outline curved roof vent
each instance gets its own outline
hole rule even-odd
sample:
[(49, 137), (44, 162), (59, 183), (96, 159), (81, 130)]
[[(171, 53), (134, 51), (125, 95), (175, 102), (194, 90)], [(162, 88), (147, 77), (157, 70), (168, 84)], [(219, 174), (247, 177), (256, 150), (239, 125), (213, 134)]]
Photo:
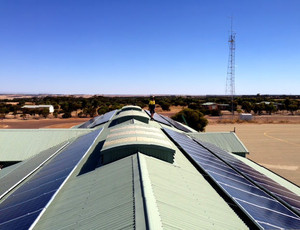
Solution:
[(142, 122), (148, 124), (149, 122), (149, 117), (144, 111), (130, 110), (125, 109), (124, 111), (122, 110), (115, 116), (110, 125), (110, 127), (115, 125), (118, 124), (122, 123), (129, 120), (134, 119)]
[(130, 105), (122, 107), (122, 109), (120, 110), (124, 111), (131, 110), (142, 111), (142, 108), (138, 106)]
[(124, 125), (124, 126), (111, 129), (109, 134), (105, 142), (101, 151), (102, 159), (102, 163), (105, 164), (115, 161), (133, 154), (140, 152), (145, 154), (168, 162), (173, 164), (175, 151), (172, 147), (171, 143), (160, 129), (152, 127), (147, 127), (139, 125), (132, 124), (130, 125)]

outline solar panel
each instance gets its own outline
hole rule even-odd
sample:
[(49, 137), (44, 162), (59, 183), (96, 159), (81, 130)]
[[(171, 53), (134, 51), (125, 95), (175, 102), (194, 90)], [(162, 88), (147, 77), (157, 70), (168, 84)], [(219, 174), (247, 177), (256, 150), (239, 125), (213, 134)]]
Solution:
[(98, 117), (95, 117), (87, 121), (77, 128), (89, 128), (89, 126), (100, 116), (96, 116)]
[(185, 132), (191, 132), (190, 130), (179, 123), (180, 122), (175, 121), (172, 119), (166, 116), (160, 115), (162, 118), (166, 120), (172, 125), (176, 128)]
[(114, 116), (117, 111), (118, 110), (114, 110), (112, 111), (111, 111), (100, 116), (89, 126), (89, 128), (93, 128), (97, 126), (107, 122)]
[(111, 111), (100, 116), (95, 117), (84, 123), (80, 126), (77, 128), (93, 128), (97, 126), (105, 123), (109, 121), (115, 114), (117, 110), (112, 110), (114, 111)]
[(213, 154), (190, 138), (185, 135), (168, 129), (164, 129), (167, 134), (190, 156), (193, 160), (216, 184), (220, 188), (236, 203), (245, 214), (249, 216), (258, 227), (268, 229), (278, 229), (282, 228), (287, 229), (300, 229), (300, 219), (297, 215), (282, 204), (267, 193), (258, 187), (242, 175), (237, 172)]
[(81, 160), (89, 150), (92, 145), (102, 130), (100, 129), (82, 136), (78, 138), (47, 164), (44, 166), (25, 183), (18, 188), (3, 201), (0, 205), (0, 229), (27, 229), (31, 226), (48, 204), (51, 199), (56, 195), (60, 188), (65, 182), (75, 169)]
[(243, 162), (227, 153), (227, 152), (209, 143), (204, 142), (195, 140), (200, 144), (211, 151), (227, 163), (233, 167), (237, 170), (242, 173), (261, 186), (270, 192), (275, 196), (281, 199), (293, 208), (296, 212), (300, 213), (300, 197), (271, 179), (263, 174), (255, 170), (251, 167), (247, 165)]
[[(153, 119), (156, 121), (169, 126), (172, 126), (169, 122), (162, 118), (159, 114), (155, 113), (154, 114)], [(144, 111), (151, 117), (150, 111), (146, 110)]]
[(1, 181), (2, 181), (0, 188), (0, 200), (6, 194), (19, 184), (42, 166), (42, 165), (68, 144), (70, 142), (65, 142), (44, 151), (29, 159), (23, 163), (17, 168), (13, 171), (5, 176)]

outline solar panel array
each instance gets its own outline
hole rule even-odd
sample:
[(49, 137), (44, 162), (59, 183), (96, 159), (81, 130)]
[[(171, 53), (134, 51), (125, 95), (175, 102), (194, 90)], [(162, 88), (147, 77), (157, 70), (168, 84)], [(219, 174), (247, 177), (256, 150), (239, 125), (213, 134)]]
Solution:
[(42, 212), (49, 204), (51, 200), (57, 193), (79, 163), (88, 151), (95, 140), (102, 130), (100, 129), (82, 136), (77, 139), (47, 164), (44, 166), (25, 183), (18, 188), (0, 204), (0, 229), (29, 229)]
[[(154, 114), (153, 119), (158, 122), (162, 123), (169, 126), (172, 126), (169, 122), (162, 118), (159, 114), (155, 113)], [(146, 110), (144, 111), (151, 117), (150, 111)]]
[(186, 132), (190, 132), (190, 130), (185, 127), (178, 122), (173, 120), (173, 119), (170, 118), (166, 116), (160, 115), (163, 119), (167, 120), (170, 124), (178, 129), (183, 131)]
[(100, 125), (105, 123), (109, 121), (115, 114), (117, 110), (112, 110), (114, 111), (111, 111), (100, 116), (98, 116), (84, 123), (80, 126), (78, 127), (81, 128), (93, 128)]
[(278, 197), (289, 205), (300, 215), (300, 196), (297, 195), (279, 184), (261, 173), (255, 170), (241, 161), (229, 154), (225, 151), (209, 143), (203, 142), (196, 140), (199, 143), (211, 151), (223, 160), (248, 177), (256, 183), (273, 194), (274, 196)]
[(101, 116), (96, 116), (98, 117), (95, 117), (87, 121), (77, 128), (89, 128), (89, 126), (93, 123), (95, 123), (93, 122)]
[(300, 219), (298, 215), (293, 212), (277, 200), (254, 184), (223, 161), (210, 152), (205, 148), (184, 134), (173, 131), (174, 130), (164, 129), (167, 134), (174, 140), (207, 175), (214, 181), (216, 185), (228, 195), (253, 222), (255, 224), (260, 228), (269, 229), (300, 229)]
[[(190, 132), (190, 130), (185, 127), (178, 122), (173, 120), (173, 119), (170, 118), (156, 113), (154, 113), (153, 119), (158, 122), (162, 123), (169, 126), (172, 126), (178, 129), (186, 132)], [(146, 113), (150, 116), (151, 116), (150, 112), (147, 110), (145, 110)]]
[(4, 196), (15, 187), (38, 169), (43, 164), (49, 160), (50, 159), (63, 148), (69, 143), (65, 142), (58, 145), (44, 151), (29, 159), (24, 162), (20, 163), (21, 165), (17, 168), (5, 176), (1, 179), (0, 194), (0, 200)]

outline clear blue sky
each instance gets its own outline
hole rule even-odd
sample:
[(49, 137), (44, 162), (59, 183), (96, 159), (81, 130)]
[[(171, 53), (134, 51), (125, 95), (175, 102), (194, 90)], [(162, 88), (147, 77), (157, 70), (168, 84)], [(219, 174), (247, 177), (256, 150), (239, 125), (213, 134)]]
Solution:
[(187, 94), (191, 95), (224, 94), (225, 90), (229, 49), (227, 43), (230, 27), (229, 16), (233, 15), (236, 34), (236, 94), (300, 94), (300, 0), (251, 0), (246, 1), (236, 0), (154, 0), (148, 1), (132, 0), (0, 0), (0, 93), (51, 93), (74, 94)]

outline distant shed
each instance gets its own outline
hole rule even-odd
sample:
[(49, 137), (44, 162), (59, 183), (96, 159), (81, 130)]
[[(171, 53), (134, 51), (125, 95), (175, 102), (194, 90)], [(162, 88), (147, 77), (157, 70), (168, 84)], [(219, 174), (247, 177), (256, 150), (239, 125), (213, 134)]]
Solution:
[(218, 109), (218, 104), (213, 102), (205, 102), (207, 103), (203, 103), (202, 106), (207, 109), (211, 110), (215, 110)]
[(248, 113), (241, 113), (239, 117), (241, 121), (242, 120), (249, 121), (253, 119), (253, 118), (252, 114)]

